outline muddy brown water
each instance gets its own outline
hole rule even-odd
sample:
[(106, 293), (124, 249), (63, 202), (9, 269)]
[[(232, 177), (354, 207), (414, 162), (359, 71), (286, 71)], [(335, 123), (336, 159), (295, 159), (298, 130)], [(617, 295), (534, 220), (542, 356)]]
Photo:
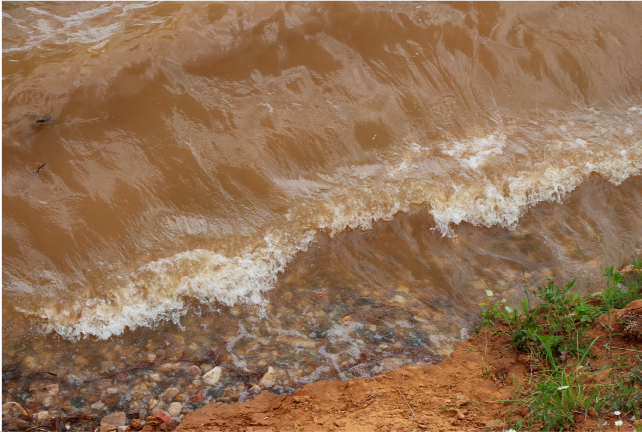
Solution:
[[(511, 300), (554, 273), (560, 282), (576, 277), (579, 290), (597, 289), (603, 265), (642, 255), (642, 5), (636, 3), (77, 3), (3, 2), (2, 9), (3, 366), (5, 381), (3, 399), (27, 400), (29, 381), (55, 372), (76, 412), (104, 393), (105, 379), (125, 394), (165, 361), (225, 366), (227, 385), (255, 383), (270, 365), (281, 371), (276, 391), (285, 391), (315, 380), (373, 374), (394, 365), (438, 362), (477, 322), (487, 288)], [(148, 386), (150, 394), (169, 385), (189, 385), (190, 375), (160, 378)], [(131, 399), (111, 399), (111, 409)], [(204, 400), (222, 396), (219, 387)], [(241, 388), (231, 399), (250, 395)]]

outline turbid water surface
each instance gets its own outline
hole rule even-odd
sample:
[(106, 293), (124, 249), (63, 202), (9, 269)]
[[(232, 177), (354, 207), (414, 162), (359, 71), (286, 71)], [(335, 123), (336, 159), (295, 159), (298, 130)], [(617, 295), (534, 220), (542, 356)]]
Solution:
[[(158, 384), (144, 386), (148, 399), (169, 385), (188, 387), (205, 399), (247, 397), (270, 366), (279, 378), (262, 386), (284, 392), (314, 380), (376, 374), (389, 367), (438, 361), (478, 322), (479, 306), (488, 289), (511, 300), (554, 274), (560, 282), (576, 277), (579, 290), (594, 290), (606, 263), (621, 263), (642, 251), (642, 8), (639, 3), (149, 3), (3, 2), (2, 11), (3, 368), (6, 375), (3, 399), (28, 400), (28, 380), (55, 372), (65, 399), (80, 398), (67, 409), (84, 413), (86, 397), (112, 400), (97, 411), (130, 404), (135, 379), (151, 379)], [(192, 384), (197, 373), (149, 377), (152, 369), (168, 362), (225, 367), (228, 372), (215, 389)]]

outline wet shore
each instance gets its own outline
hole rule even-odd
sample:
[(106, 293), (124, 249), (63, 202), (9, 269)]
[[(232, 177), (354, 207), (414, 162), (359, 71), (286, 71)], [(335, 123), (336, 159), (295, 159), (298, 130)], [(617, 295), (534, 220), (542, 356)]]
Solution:
[[(313, 381), (375, 376), (388, 370), (410, 365), (427, 365), (441, 361), (459, 339), (453, 336), (450, 342), (431, 342), (427, 331), (436, 328), (426, 320), (414, 317), (393, 300), (390, 304), (366, 305), (375, 324), (359, 323), (350, 315), (342, 315), (336, 305), (324, 314), (325, 321), (318, 317), (313, 328), (302, 323), (297, 333), (293, 331), (270, 334), (269, 323), (258, 319), (255, 326), (246, 325), (240, 333), (231, 323), (228, 334), (215, 334), (225, 327), (225, 321), (241, 315), (241, 307), (225, 308), (216, 315), (183, 317), (182, 327), (169, 323), (154, 330), (142, 330), (137, 336), (117, 344), (95, 342), (94, 352), (72, 347), (73, 342), (55, 341), (58, 347), (69, 345), (68, 356), (52, 363), (56, 358), (50, 344), (41, 340), (32, 341), (31, 354), (3, 366), (3, 408), (6, 417), (14, 416), (14, 423), (5, 423), (5, 428), (18, 430), (37, 425), (56, 431), (63, 424), (71, 430), (94, 430), (105, 415), (121, 411), (126, 413), (128, 423), (135, 418), (144, 419), (155, 413), (166, 412), (174, 426), (178, 425), (186, 414), (207, 404), (225, 404), (252, 399), (264, 389), (276, 394), (289, 393)], [(334, 368), (313, 361), (308, 353), (317, 351), (326, 354)], [(350, 348), (358, 345), (359, 353), (350, 353)], [(293, 326), (303, 318), (292, 317)], [(425, 327), (423, 333), (416, 332), (420, 326)]]
[[(435, 354), (433, 349), (395, 342), (373, 345), (370, 355), (342, 365), (335, 380), (324, 379), (328, 375), (303, 376), (304, 371), (289, 366), (281, 359), (267, 357), (257, 363), (243, 367), (235, 366), (233, 356), (219, 347), (199, 347), (193, 342), (185, 341), (182, 334), (164, 333), (169, 342), (160, 348), (149, 342), (144, 348), (116, 346), (107, 353), (94, 353), (94, 357), (74, 356), (73, 361), (83, 372), (71, 372), (63, 367), (35, 372), (28, 369), (37, 367), (37, 357), (27, 356), (21, 363), (3, 369), (3, 430), (107, 431), (162, 431), (176, 429), (188, 414), (207, 405), (206, 409), (190, 416), (190, 423), (180, 429), (193, 430), (204, 415), (223, 416), (216, 427), (246, 429), (240, 422), (243, 401), (262, 409), (269, 405), (274, 419), (270, 420), (290, 429), (304, 429), (305, 422), (290, 422), (287, 411), (278, 408), (287, 398), (292, 409), (301, 411), (314, 400), (322, 404), (324, 388), (333, 386), (342, 392), (349, 392), (348, 387), (370, 386), (380, 393), (386, 385), (393, 390), (406, 387), (405, 391), (417, 393), (418, 389), (404, 383), (404, 376), (420, 376), (445, 389), (454, 386), (465, 392), (460, 374), (472, 374), (470, 380), (480, 380), (478, 397), (483, 394), (507, 397), (507, 388), (501, 377), (502, 367), (520, 376), (527, 374), (529, 357), (518, 352), (505, 353), (506, 336), (486, 327), (480, 336), (456, 343), (453, 356)], [(483, 425), (501, 427), (493, 417), (501, 417), (501, 406), (495, 407), (491, 417), (458, 400), (471, 399), (472, 395), (455, 397), (455, 417), (449, 416), (440, 420), (448, 427)], [(327, 336), (315, 339), (285, 335), (276, 339), (295, 350), (312, 349)], [(318, 408), (310, 414), (299, 412), (306, 419), (312, 415), (317, 423), (329, 421)], [(489, 337), (495, 363), (473, 351), (488, 350)], [(338, 321), (347, 329), (357, 324), (349, 314)], [(354, 419), (346, 417), (346, 421), (331, 423), (331, 427), (340, 429)], [(199, 324), (206, 328), (212, 317), (200, 317)], [(631, 342), (618, 336), (618, 346), (625, 347)], [(94, 360), (99, 355), (112, 360), (104, 360), (98, 366)], [(484, 364), (495, 372), (485, 374), (483, 370)], [(424, 366), (443, 363), (435, 369)], [(228, 404), (235, 409), (216, 408)], [(261, 337), (254, 337), (253, 343), (260, 343)], [(265, 353), (272, 346), (262, 345)], [(495, 351), (505, 352), (497, 358)], [(407, 420), (393, 419), (396, 424)], [(391, 385), (386, 378), (396, 380)], [(630, 274), (632, 265), (625, 268)], [(451, 398), (443, 403), (453, 403)]]

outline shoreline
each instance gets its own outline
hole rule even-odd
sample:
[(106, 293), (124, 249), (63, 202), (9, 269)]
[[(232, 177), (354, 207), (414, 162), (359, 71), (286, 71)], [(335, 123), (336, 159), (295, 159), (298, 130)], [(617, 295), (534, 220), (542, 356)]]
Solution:
[[(260, 377), (247, 374), (245, 378), (257, 381), (251, 388), (252, 394), (238, 402), (228, 403), (241, 396), (240, 390), (228, 386), (215, 400), (206, 392), (198, 391), (199, 386), (214, 385), (226, 372), (220, 366), (156, 360), (137, 368), (155, 370), (148, 376), (152, 382), (157, 374), (167, 374), (175, 384), (163, 389), (140, 385), (132, 391), (126, 387), (127, 371), (111, 374), (111, 386), (104, 392), (120, 403), (109, 407), (104, 399), (93, 401), (92, 406), (101, 410), (99, 415), (73, 414), (74, 400), (61, 400), (57, 377), (44, 374), (29, 383), (30, 403), (26, 404), (5, 400), (3, 390), (3, 423), (5, 430), (22, 430), (37, 427), (53, 430), (109, 430), (172, 430), (178, 426), (178, 430), (407, 430), (412, 427), (445, 430), (456, 430), (480, 428), (503, 428), (507, 425), (500, 421), (507, 412), (502, 404), (483, 404), (479, 398), (506, 400), (527, 375), (530, 359), (515, 349), (507, 349), (508, 339), (496, 336), (502, 324), (491, 327), (483, 327), (479, 334), (461, 343), (447, 358), (433, 356), (430, 364), (400, 367), (398, 360), (385, 359), (387, 371), (374, 376), (354, 377), (344, 381), (316, 381), (287, 393), (274, 388), (280, 371), (269, 365)], [(425, 406), (412, 408), (417, 398), (425, 401), (427, 396), (434, 393), (427, 412)], [(385, 405), (395, 406), (394, 415), (386, 413)], [(37, 410), (37, 405), (53, 407), (55, 409)], [(16, 380), (5, 380), (4, 390)], [(507, 385), (508, 375), (515, 381)], [(438, 404), (446, 410), (435, 411)], [(123, 392), (129, 397), (122, 401)]]
[[(333, 431), (408, 430), (470, 431), (551, 430), (551, 424), (546, 425), (544, 416), (533, 420), (534, 399), (528, 399), (540, 391), (539, 384), (562, 369), (574, 369), (577, 377), (576, 387), (604, 387), (629, 380), (630, 388), (634, 390), (633, 403), (640, 405), (642, 387), (642, 270), (624, 267), (635, 288), (635, 299), (620, 309), (610, 309), (595, 319), (590, 327), (582, 330), (592, 342), (584, 355), (591, 351), (590, 360), (584, 363), (584, 356), (576, 361), (564, 350), (557, 361), (551, 356), (544, 359), (532, 350), (528, 353), (514, 346), (514, 326), (498, 317), (508, 317), (498, 312), (484, 315), (493, 322), (481, 328), (478, 334), (463, 342), (443, 362), (428, 366), (404, 367), (373, 377), (355, 378), (345, 381), (324, 381), (312, 383), (290, 394), (278, 396), (264, 391), (252, 401), (220, 406), (209, 405), (189, 414), (176, 430), (183, 431), (302, 431), (329, 430)], [(628, 413), (619, 411), (620, 407), (614, 404), (616, 411), (608, 412), (606, 403), (601, 409), (590, 405), (584, 412), (574, 410), (568, 425), (556, 424), (562, 430), (588, 431), (597, 428), (603, 431), (642, 430), (641, 406), (633, 406)], [(608, 284), (600, 299), (585, 296), (587, 303), (572, 295), (558, 299), (562, 302), (570, 300), (579, 305), (605, 303), (609, 289)], [(619, 361), (629, 360), (629, 367), (614, 367), (614, 350)], [(564, 393), (572, 383), (552, 390)], [(542, 313), (555, 314), (550, 308)], [(611, 398), (623, 395), (611, 392)], [(546, 299), (550, 289), (541, 298)], [(547, 288), (555, 287), (551, 281)]]

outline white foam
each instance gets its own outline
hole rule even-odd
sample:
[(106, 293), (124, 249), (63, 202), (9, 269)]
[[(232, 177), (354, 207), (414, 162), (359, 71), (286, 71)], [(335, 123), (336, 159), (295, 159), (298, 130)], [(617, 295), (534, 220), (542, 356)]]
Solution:
[(63, 336), (71, 339), (90, 335), (102, 339), (121, 334), (128, 328), (133, 329), (142, 326), (151, 326), (161, 319), (169, 319), (176, 323), (185, 312), (187, 299), (192, 298), (208, 304), (218, 302), (230, 306), (239, 303), (265, 305), (263, 292), (273, 287), (279, 273), (283, 271), (289, 260), (300, 251), (305, 251), (315, 237), (315, 231), (309, 231), (294, 240), (286, 233), (275, 232), (265, 237), (265, 245), (236, 257), (230, 258), (210, 251), (198, 249), (177, 254), (172, 257), (151, 262), (129, 276), (129, 282), (109, 300), (101, 299), (79, 300), (62, 308), (43, 308), (37, 312), (21, 311), (41, 317), (46, 320), (45, 328), (49, 331), (55, 331)]
[(432, 214), (442, 235), (454, 235), (451, 224), (457, 225), (464, 221), (477, 226), (489, 226), (498, 225), (508, 227), (515, 225), (523, 213), (532, 206), (545, 201), (561, 202), (562, 198), (587, 179), (593, 173), (597, 173), (617, 186), (629, 177), (642, 174), (642, 158), (638, 150), (636, 160), (609, 159), (587, 163), (583, 166), (571, 166), (563, 168), (550, 167), (521, 174), (508, 180), (508, 194), (501, 193), (489, 180), (480, 189), (459, 189), (445, 201), (433, 202)]
[[(41, 18), (31, 18), (28, 25), (20, 25), (8, 14), (8, 18), (12, 19), (11, 26), (15, 26), (24, 30), (26, 39), (21, 41), (15, 46), (3, 46), (2, 53), (8, 53), (19, 51), (27, 51), (36, 46), (42, 47), (43, 41), (59, 45), (74, 43), (91, 44), (97, 44), (118, 33), (124, 24), (123, 18), (108, 25), (102, 25), (105, 16), (113, 14), (114, 10), (121, 11), (115, 18), (126, 17), (128, 10), (148, 8), (155, 6), (160, 2), (150, 2), (148, 3), (135, 3), (123, 4), (115, 3), (102, 5), (85, 11), (77, 12), (69, 16), (60, 16), (35, 7), (27, 7), (26, 10)], [(139, 17), (140, 24), (149, 24), (162, 22), (153, 18)], [(93, 48), (88, 51), (94, 51), (99, 48)], [(25, 22), (24, 18), (21, 22)]]
[(297, 382), (303, 384), (308, 384), (317, 381), (321, 378), (323, 374), (329, 373), (331, 369), (327, 366), (321, 366), (316, 369), (310, 374), (304, 377), (290, 376)]
[(502, 154), (503, 150), (506, 145), (506, 135), (496, 132), (485, 137), (479, 138), (473, 138), (469, 140), (461, 141), (455, 141), (442, 144), (442, 152), (456, 158), (462, 166), (469, 168), (476, 169), (483, 164), (493, 156)]
[[(594, 173), (617, 185), (632, 176), (642, 174), (642, 141), (624, 143), (617, 140), (626, 135), (623, 128), (636, 126), (613, 122), (621, 125), (621, 133), (613, 133), (607, 145), (582, 138), (566, 136), (561, 140), (551, 139), (552, 143), (572, 142), (580, 145), (558, 147), (558, 158), (536, 160), (518, 170), (496, 171), (488, 178), (481, 166), (510, 151), (506, 132), (501, 130), (480, 137), (441, 143), (442, 152), (460, 165), (460, 184), (446, 185), (438, 162), (434, 161), (429, 147), (423, 147), (410, 138), (392, 155), (381, 157), (379, 164), (343, 167), (330, 174), (319, 175), (327, 184), (304, 180), (276, 182), (284, 188), (306, 196), (302, 203), (290, 209), (283, 226), (264, 237), (262, 244), (242, 251), (236, 256), (228, 257), (212, 251), (199, 249), (185, 252), (144, 265), (128, 277), (122, 287), (109, 290), (110, 299), (79, 300), (72, 304), (27, 312), (45, 318), (47, 328), (69, 338), (91, 335), (103, 339), (142, 326), (150, 326), (162, 319), (177, 321), (184, 314), (189, 298), (208, 304), (219, 303), (229, 306), (239, 303), (265, 305), (264, 292), (273, 288), (279, 274), (299, 251), (305, 251), (320, 230), (333, 236), (349, 228), (368, 230), (377, 220), (391, 220), (396, 213), (409, 210), (412, 204), (425, 205), (435, 221), (437, 230), (444, 236), (454, 236), (454, 226), (464, 222), (489, 227), (495, 225), (513, 227), (529, 208), (541, 202), (559, 202)], [(357, 323), (330, 329), (325, 337), (349, 345), (346, 354), (357, 356), (362, 348), (349, 334)], [(439, 174), (436, 181), (430, 178), (434, 168)], [(287, 333), (298, 338), (302, 334)]]
[(345, 323), (334, 323), (332, 327), (323, 334), (330, 346), (341, 348), (341, 352), (335, 354), (327, 352), (325, 346), (321, 347), (318, 352), (332, 363), (335, 369), (342, 380), (348, 379), (339, 364), (340, 357), (348, 355), (353, 360), (358, 358), (365, 348), (365, 342), (358, 338), (351, 336), (355, 331), (363, 327), (363, 324), (357, 322)]

